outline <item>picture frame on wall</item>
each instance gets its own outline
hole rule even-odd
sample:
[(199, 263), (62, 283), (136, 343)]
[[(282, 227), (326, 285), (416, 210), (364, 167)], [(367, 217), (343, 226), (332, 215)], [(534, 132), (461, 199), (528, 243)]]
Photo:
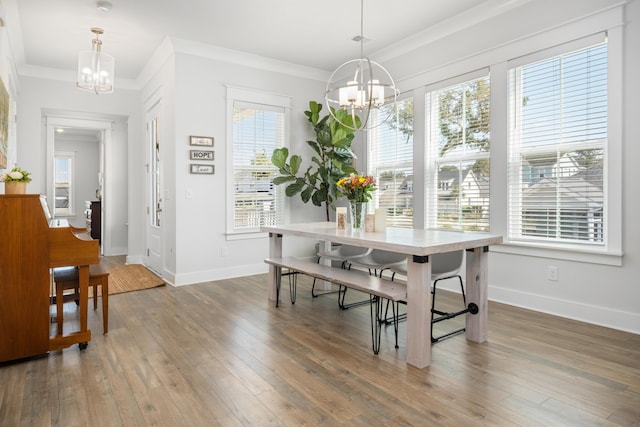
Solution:
[(10, 101), (9, 94), (2, 79), (0, 77), (0, 168), (7, 168), (7, 160), (9, 140), (9, 125), (10, 127), (9, 119)]
[(214, 174), (215, 170), (214, 165), (196, 164), (190, 164), (190, 173), (193, 174)]
[(206, 150), (190, 150), (190, 160), (203, 161), (214, 161), (214, 151)]
[(213, 147), (214, 145), (214, 138), (212, 137), (196, 136), (190, 136), (190, 145), (192, 146)]

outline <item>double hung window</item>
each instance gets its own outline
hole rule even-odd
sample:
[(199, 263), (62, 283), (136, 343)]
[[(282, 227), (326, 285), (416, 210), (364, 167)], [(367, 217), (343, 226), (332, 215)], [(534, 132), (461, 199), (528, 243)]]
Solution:
[(477, 76), (466, 76), (463, 81), (441, 87), (429, 88), (426, 98), (426, 137), (427, 141), (426, 158), (426, 185), (425, 209), (428, 227), (457, 230), (489, 231), (490, 140), (490, 85), (488, 73), (484, 71)]
[(231, 120), (230, 169), (231, 173), (229, 194), (233, 197), (229, 204), (231, 208), (227, 228), (230, 233), (257, 232), (261, 226), (282, 223), (284, 218), (284, 189), (275, 186), (272, 181), (277, 175), (278, 170), (271, 162), (271, 156), (274, 149), (287, 145), (288, 130), (289, 98), (246, 90), (228, 88), (228, 95)]
[(510, 131), (508, 149), (508, 234), (511, 241), (543, 242), (547, 244), (571, 244), (600, 246), (605, 244), (606, 204), (606, 176), (608, 129), (608, 59), (607, 44), (604, 40), (599, 43), (560, 53), (547, 53), (546, 57), (521, 58), (513, 63), (509, 71), (509, 91)]
[(368, 157), (369, 173), (377, 180), (378, 190), (373, 193), (374, 206), (386, 209), (387, 224), (391, 226), (412, 228), (413, 224), (413, 197), (413, 98), (408, 98), (397, 102), (397, 113), (386, 122), (378, 125), (375, 121), (380, 120), (379, 116), (388, 116), (384, 111), (379, 114), (372, 114), (373, 127), (368, 131)]

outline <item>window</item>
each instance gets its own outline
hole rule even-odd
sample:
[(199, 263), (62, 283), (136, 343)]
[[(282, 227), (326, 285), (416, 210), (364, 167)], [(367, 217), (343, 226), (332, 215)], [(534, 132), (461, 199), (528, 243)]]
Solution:
[(162, 208), (161, 185), (160, 152), (160, 142), (158, 128), (158, 118), (156, 115), (149, 123), (149, 136), (150, 162), (150, 207), (151, 205), (150, 225), (156, 227), (160, 227), (160, 223)]
[(76, 213), (73, 204), (74, 200), (73, 196), (74, 192), (73, 183), (74, 153), (70, 152), (56, 152), (54, 159), (54, 179), (55, 193), (54, 216), (72, 216)]
[(608, 135), (608, 57), (606, 41), (594, 45), (531, 61), (519, 60), (522, 65), (510, 67), (510, 123), (508, 176), (509, 184), (508, 232), (510, 240), (558, 244), (569, 244), (604, 246), (606, 238), (606, 178), (605, 171)]
[[(398, 114), (387, 122), (374, 127), (368, 131), (368, 155), (369, 173), (377, 180), (378, 190), (373, 193), (373, 202), (374, 206), (387, 209), (387, 224), (391, 226), (412, 228), (413, 222), (413, 97), (397, 102)], [(388, 114), (383, 111), (378, 114), (373, 111), (371, 119), (375, 125), (379, 117), (387, 117)]]
[(426, 100), (427, 148), (426, 153), (427, 157), (425, 209), (428, 227), (459, 230), (489, 231), (490, 137), (490, 92), (489, 75), (485, 71), (478, 73), (480, 77), (456, 79), (465, 81), (441, 88), (435, 88), (427, 93)]
[(231, 206), (227, 228), (229, 233), (239, 233), (258, 232), (261, 225), (271, 225), (284, 222), (285, 201), (284, 188), (278, 188), (272, 182), (278, 171), (271, 163), (271, 156), (274, 149), (287, 145), (288, 131), (289, 98), (246, 90), (228, 88), (228, 94), (231, 122), (230, 170), (232, 174), (230, 178), (231, 186), (229, 193), (233, 198), (227, 206)]

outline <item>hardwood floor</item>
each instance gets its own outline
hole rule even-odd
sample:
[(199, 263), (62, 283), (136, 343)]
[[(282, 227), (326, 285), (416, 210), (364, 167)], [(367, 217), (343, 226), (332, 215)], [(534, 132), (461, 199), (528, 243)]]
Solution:
[[(263, 275), (174, 288), (170, 286), (110, 296), (110, 333), (102, 336), (101, 313), (90, 310), (89, 323), (94, 337), (84, 352), (76, 346), (41, 357), (0, 365), (0, 426), (257, 426), (272, 425), (307, 426), (490, 425), (640, 425), (640, 336), (572, 321), (491, 302), (489, 342), (477, 345), (457, 336), (434, 345), (431, 366), (421, 370), (405, 365), (404, 324), (400, 324), (400, 349), (394, 349), (392, 326), (383, 330), (380, 355), (372, 355), (368, 305), (340, 312), (334, 294), (311, 299), (311, 280), (300, 277), (297, 304), (290, 305), (286, 291), (280, 309), (267, 301), (267, 275)], [(439, 291), (439, 301), (451, 304), (460, 296)], [(70, 303), (64, 306), (72, 315), (76, 308)], [(443, 321), (442, 329), (456, 326)], [(362, 297), (350, 291), (349, 299)], [(461, 317), (451, 322), (461, 324)]]

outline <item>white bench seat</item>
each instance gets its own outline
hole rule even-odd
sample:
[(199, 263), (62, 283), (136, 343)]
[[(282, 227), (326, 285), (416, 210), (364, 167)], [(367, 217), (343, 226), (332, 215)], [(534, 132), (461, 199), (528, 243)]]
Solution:
[(387, 299), (394, 301), (406, 301), (406, 286), (405, 284), (374, 276), (359, 270), (349, 270), (332, 267), (309, 261), (302, 260), (291, 257), (285, 257), (281, 258), (269, 258), (265, 259), (266, 263), (321, 279), (372, 295)]
[[(347, 270), (324, 265), (291, 257), (284, 257), (280, 258), (265, 258), (265, 263), (278, 267), (276, 282), (276, 306), (278, 306), (279, 295), (281, 284), (282, 268), (286, 268), (289, 272), (300, 273), (366, 293), (370, 295), (371, 309), (371, 319), (373, 350), (376, 355), (379, 351), (380, 339), (382, 316), (382, 307), (381, 300), (386, 299), (392, 301), (406, 301), (407, 293), (405, 284), (374, 276), (359, 270)], [(292, 302), (295, 303), (295, 289), (296, 284), (295, 280), (289, 283), (294, 289), (290, 289)], [(397, 338), (397, 316), (394, 311), (394, 327)]]

